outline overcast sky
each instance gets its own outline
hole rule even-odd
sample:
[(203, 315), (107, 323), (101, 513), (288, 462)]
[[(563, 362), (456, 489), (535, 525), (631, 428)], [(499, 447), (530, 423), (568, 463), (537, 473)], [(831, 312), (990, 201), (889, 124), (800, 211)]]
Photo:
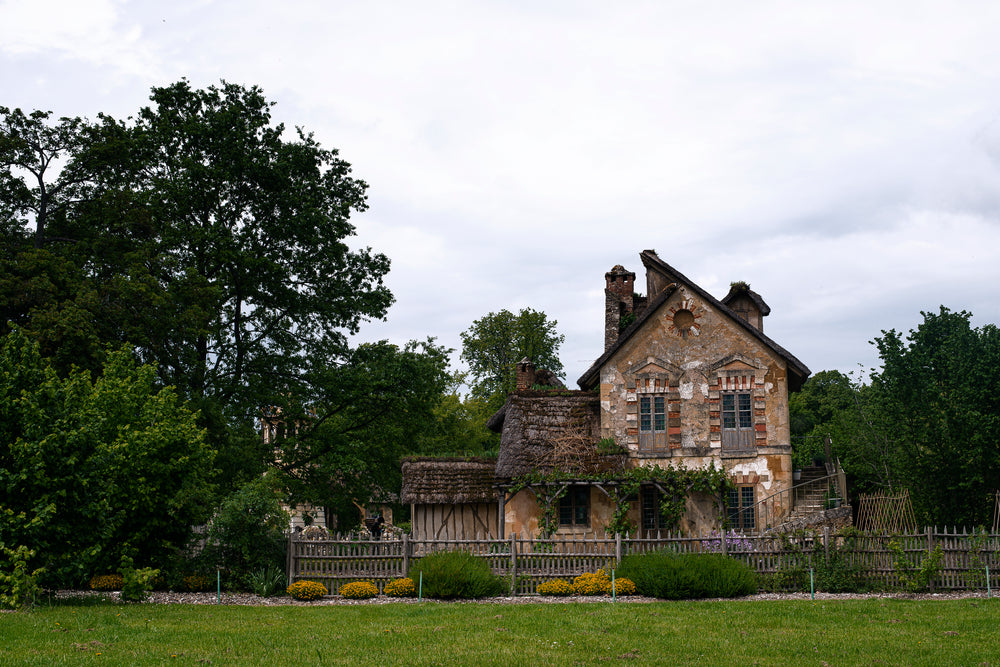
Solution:
[(324, 147), (336, 148), (370, 186), (370, 210), (355, 218), (358, 240), (393, 259), (388, 283), (397, 299), (386, 322), (367, 325), (362, 337), (398, 342), (430, 336), (459, 349), (459, 333), (489, 311), (530, 307), (554, 317), (566, 339), (561, 354), (570, 387), (603, 349), (603, 275), (617, 263), (643, 275), (637, 254), (646, 247), (719, 298), (734, 280), (746, 280), (772, 307), (764, 331), (813, 370), (850, 370), (878, 362), (870, 340), (886, 328), (908, 331), (920, 322), (920, 310), (971, 310), (977, 325), (1000, 322), (1000, 2), (851, 2), (578, 1), (442, 2), (232, 1), (0, 0), (0, 105), (94, 118), (99, 111), (123, 118), (148, 103), (149, 89), (187, 78), (198, 88), (224, 80), (263, 87), (278, 121), (307, 128)]

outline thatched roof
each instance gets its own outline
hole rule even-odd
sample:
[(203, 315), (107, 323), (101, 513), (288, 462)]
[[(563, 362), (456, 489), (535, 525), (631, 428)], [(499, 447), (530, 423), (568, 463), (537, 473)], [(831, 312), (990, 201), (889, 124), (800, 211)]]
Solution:
[(604, 455), (598, 452), (596, 445), (600, 437), (599, 395), (591, 392), (571, 391), (552, 392), (522, 391), (511, 395), (503, 409), (491, 418), (491, 426), (502, 426), (502, 433), (496, 472), (497, 478), (512, 478), (537, 470), (545, 472), (555, 470), (590, 472), (620, 465), (620, 457)]
[(439, 504), (496, 502), (499, 493), (495, 486), (495, 476), (496, 458), (455, 458), (420, 458), (404, 459), (402, 466), (402, 486), (401, 499), (403, 503)]

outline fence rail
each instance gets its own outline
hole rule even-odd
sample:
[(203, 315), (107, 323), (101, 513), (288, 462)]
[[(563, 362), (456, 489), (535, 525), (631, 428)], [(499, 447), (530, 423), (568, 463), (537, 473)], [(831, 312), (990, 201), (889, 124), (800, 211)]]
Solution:
[(332, 592), (349, 581), (372, 580), (381, 591), (389, 581), (405, 576), (414, 560), (437, 551), (464, 550), (486, 559), (494, 572), (510, 582), (512, 595), (534, 594), (539, 583), (556, 578), (569, 578), (605, 567), (617, 567), (626, 555), (664, 549), (679, 553), (721, 552), (739, 560), (764, 577), (775, 577), (827, 566), (835, 559), (857, 567), (866, 584), (873, 588), (896, 588), (904, 585), (903, 576), (912, 575), (939, 546), (941, 563), (929, 583), (932, 590), (986, 589), (988, 572), (990, 589), (1000, 587), (1000, 534), (930, 527), (921, 532), (899, 535), (857, 533), (846, 538), (830, 531), (802, 532), (789, 536), (728, 534), (724, 539), (717, 534), (700, 536), (664, 535), (643, 538), (623, 536), (604, 538), (562, 535), (546, 539), (518, 535), (503, 539), (448, 540), (419, 540), (406, 537), (390, 540), (342, 539), (319, 540), (290, 538), (287, 567), (289, 583), (305, 579), (323, 582)]

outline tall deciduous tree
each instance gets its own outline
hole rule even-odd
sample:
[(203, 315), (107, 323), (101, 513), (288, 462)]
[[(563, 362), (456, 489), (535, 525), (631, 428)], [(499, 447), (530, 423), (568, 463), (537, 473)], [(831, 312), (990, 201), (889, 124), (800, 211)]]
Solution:
[(563, 367), (558, 357), (558, 349), (566, 338), (556, 332), (556, 320), (549, 320), (544, 312), (524, 308), (516, 315), (507, 309), (488, 314), (474, 322), (470, 328), (461, 334), (463, 346), (461, 358), (469, 365), (473, 396), (487, 400), (496, 408), (515, 387), (515, 369), (517, 362), (524, 358), (531, 360), (537, 368), (549, 370), (560, 378), (564, 377)]
[(319, 367), (308, 374), (309, 392), (304, 401), (285, 400), (275, 414), (281, 423), (283, 436), (275, 444), (275, 464), (291, 497), (343, 512), (357, 502), (363, 504), (374, 498), (386, 498), (397, 492), (400, 486), (400, 456), (419, 451), (419, 441), (426, 430), (433, 429), (437, 419), (436, 410), (451, 379), (448, 370), (448, 355), (451, 351), (428, 340), (399, 347), (386, 342), (363, 344), (351, 352), (344, 364)]
[(168, 382), (193, 395), (207, 395), (246, 414), (276, 394), (294, 392), (309, 365), (343, 358), (348, 351), (346, 334), (356, 332), (362, 320), (383, 317), (393, 298), (382, 282), (390, 260), (368, 249), (352, 250), (346, 242), (355, 232), (349, 216), (366, 208), (366, 183), (352, 177), (350, 165), (299, 128), (293, 134), (271, 120), (271, 106), (260, 90), (227, 83), (197, 91), (185, 81), (152, 90), (152, 106), (141, 109), (134, 126), (124, 130), (131, 152), (124, 154), (115, 148), (122, 139), (120, 127), (109, 126), (107, 144), (93, 146), (82, 159), (95, 174), (106, 159), (118, 170), (115, 177), (100, 177), (91, 195), (91, 201), (119, 201), (150, 230), (134, 242), (151, 250), (140, 255), (154, 262), (152, 276), (164, 288), (167, 313), (182, 325), (171, 334), (148, 343)]
[(918, 518), (930, 523), (975, 525), (988, 522), (992, 506), (988, 498), (1000, 485), (1000, 377), (996, 372), (1000, 359), (1000, 332), (995, 325), (973, 328), (968, 311), (953, 312), (942, 306), (938, 313), (924, 312), (923, 321), (905, 338), (891, 329), (875, 340), (884, 367), (872, 377), (872, 390), (876, 393), (882, 424), (897, 444), (901, 473), (910, 489)]

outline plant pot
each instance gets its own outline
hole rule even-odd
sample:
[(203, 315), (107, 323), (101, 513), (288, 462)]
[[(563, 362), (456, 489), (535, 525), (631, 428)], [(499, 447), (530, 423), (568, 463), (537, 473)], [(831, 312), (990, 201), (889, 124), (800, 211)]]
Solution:
[(793, 481), (800, 481), (802, 472), (801, 469), (794, 469), (793, 472)]

